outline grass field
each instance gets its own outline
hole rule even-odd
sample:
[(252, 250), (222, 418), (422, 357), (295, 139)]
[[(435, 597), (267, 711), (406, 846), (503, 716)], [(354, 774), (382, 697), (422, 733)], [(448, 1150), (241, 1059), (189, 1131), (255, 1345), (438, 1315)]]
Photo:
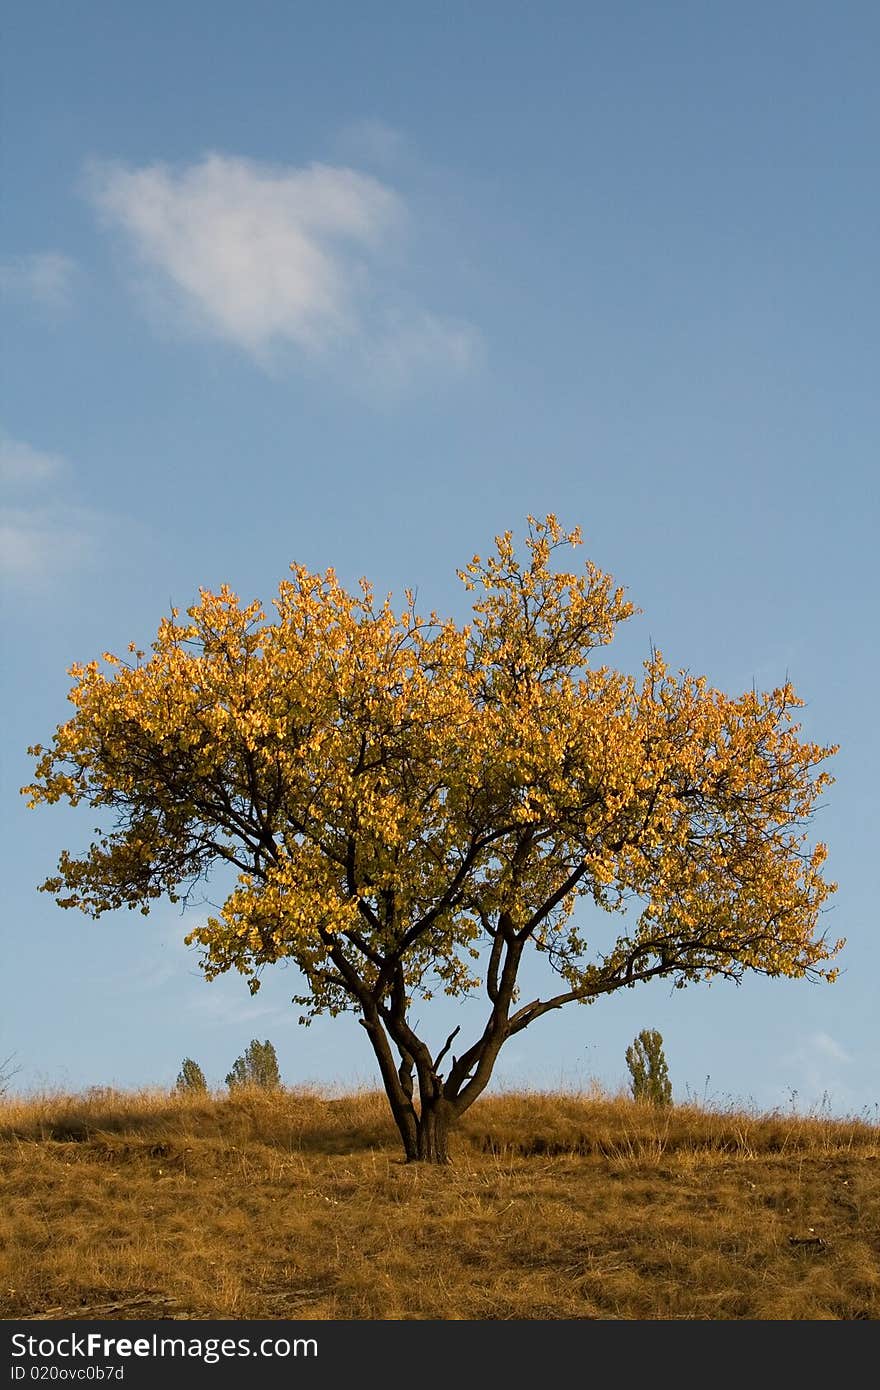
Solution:
[(50, 1095), (0, 1100), (0, 1317), (10, 1318), (515, 1319), (875, 1319), (880, 1317), (880, 1125), (866, 1120), (708, 1110), (692, 1104), (659, 1109), (603, 1094), (506, 1094), (480, 1100), (454, 1134), (449, 1168), (405, 1164), (382, 1094), (364, 1093), (335, 1098), (291, 1090), (186, 1097), (94, 1090), (82, 1096)]

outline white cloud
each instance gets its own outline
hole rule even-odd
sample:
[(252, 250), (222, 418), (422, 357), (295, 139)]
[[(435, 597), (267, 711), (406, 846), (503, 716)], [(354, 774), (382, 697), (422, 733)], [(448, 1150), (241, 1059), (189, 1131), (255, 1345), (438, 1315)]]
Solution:
[(4, 483), (30, 485), (44, 483), (58, 476), (65, 469), (65, 460), (58, 455), (35, 449), (26, 442), (8, 438), (0, 440), (0, 478)]
[(67, 307), (70, 302), (76, 267), (75, 262), (69, 257), (59, 252), (40, 252), (7, 257), (0, 260), (0, 290), (5, 295), (13, 295), (34, 299), (45, 307), (56, 309)]
[(375, 246), (392, 229), (402, 210), (395, 195), (374, 179), (349, 170), (317, 165), (304, 169), (271, 169), (246, 160), (213, 155), (178, 174), (162, 164), (132, 171), (118, 166), (94, 168), (91, 181), (96, 203), (108, 219), (124, 229), (144, 262), (164, 273), (205, 328), (257, 355), (278, 340), (287, 340), (310, 352), (354, 331), (359, 270), (356, 252)]
[(395, 389), (407, 375), (434, 368), (459, 372), (474, 364), (478, 336), (473, 328), (411, 306), (401, 291), (403, 234), (409, 218), (401, 196), (377, 179), (349, 168), (318, 164), (302, 168), (266, 165), (247, 159), (211, 154), (198, 163), (178, 170), (161, 163), (133, 170), (120, 165), (92, 165), (88, 192), (108, 224), (121, 230), (157, 286), (169, 293), (177, 322), (238, 346), (266, 367), (277, 363), (279, 350), (293, 348), (307, 359), (364, 365), (371, 376), (387, 371)]

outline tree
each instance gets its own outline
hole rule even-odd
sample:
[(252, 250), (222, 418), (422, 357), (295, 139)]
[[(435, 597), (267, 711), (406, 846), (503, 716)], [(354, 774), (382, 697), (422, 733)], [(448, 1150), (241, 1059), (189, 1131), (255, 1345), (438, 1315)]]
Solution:
[(240, 1087), (256, 1087), (269, 1090), (278, 1088), (280, 1084), (280, 1076), (276, 1053), (273, 1044), (267, 1039), (263, 1044), (254, 1038), (241, 1057), (237, 1058), (225, 1080), (230, 1090)]
[(203, 1093), (207, 1091), (207, 1083), (202, 1069), (198, 1063), (190, 1058), (185, 1058), (181, 1070), (178, 1075), (175, 1088), (180, 1092), (187, 1093)]
[[(819, 932), (819, 912), (835, 885), (822, 880), (825, 845), (807, 846), (807, 831), (817, 799), (832, 778), (818, 766), (837, 749), (799, 740), (792, 711), (803, 703), (790, 685), (730, 697), (683, 671), (673, 673), (653, 648), (639, 680), (593, 659), (635, 609), (591, 561), (578, 574), (554, 568), (558, 549), (581, 541), (550, 516), (529, 522), (521, 560), (507, 531), (485, 561), (477, 555), (457, 574), (474, 598), (472, 622), (419, 616), (411, 590), (398, 614), (361, 579), (359, 596), (345, 591), (330, 568), (322, 576), (294, 563), (268, 619), (257, 601), (243, 607), (227, 585), (161, 621), (151, 649), (71, 667), (73, 717), (57, 728), (51, 748), (35, 747), (36, 780), (24, 790), (33, 805), (63, 798), (108, 812), (114, 822), (79, 859), (66, 850), (42, 889), (94, 916), (124, 906), (145, 912), (165, 894), (175, 902), (217, 865), (229, 865), (237, 877), (220, 909), (189, 932), (209, 980), (234, 967), (258, 990), (263, 968), (286, 958), (303, 976), (302, 1020), (353, 1010), (369, 1039), (408, 1160), (446, 1161), (448, 1128), (484, 1092), (503, 1044), (552, 1010), (663, 976), (678, 985), (753, 971), (772, 976), (835, 978), (829, 963), (843, 944)], [(455, 1027), (442, 1045), (414, 1020), (437, 989), (452, 997), (485, 992), (485, 1026), (454, 1055)], [(549, 967), (547, 988), (523, 1001), (516, 984), (527, 951)], [(626, 914), (618, 939), (598, 933), (603, 912)]]
[(672, 1101), (672, 1090), (661, 1035), (658, 1031), (643, 1029), (626, 1052), (626, 1060), (631, 1076), (631, 1086), (633, 1097), (636, 1101), (645, 1101), (660, 1106), (670, 1105)]

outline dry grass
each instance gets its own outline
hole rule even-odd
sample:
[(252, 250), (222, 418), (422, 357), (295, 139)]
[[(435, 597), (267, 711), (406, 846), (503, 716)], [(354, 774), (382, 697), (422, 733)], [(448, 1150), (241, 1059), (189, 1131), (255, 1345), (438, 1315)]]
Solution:
[(691, 1105), (653, 1111), (622, 1096), (517, 1094), (485, 1098), (468, 1115), (453, 1140), (454, 1165), (445, 1169), (403, 1164), (383, 1095), (366, 1093), (331, 1099), (303, 1091), (194, 1098), (97, 1090), (82, 1096), (8, 1097), (0, 1103), (0, 1318), (21, 1318), (508, 1319), (875, 1319), (880, 1317), (880, 1126), (867, 1121), (710, 1111)]

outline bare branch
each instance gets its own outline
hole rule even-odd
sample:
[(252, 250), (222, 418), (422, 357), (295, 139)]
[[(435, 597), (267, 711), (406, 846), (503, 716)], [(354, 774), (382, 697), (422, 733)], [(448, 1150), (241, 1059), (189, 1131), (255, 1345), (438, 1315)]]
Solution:
[(440, 1064), (444, 1056), (449, 1050), (454, 1039), (460, 1031), (460, 1024), (452, 1031), (432, 1064), (435, 1071), (439, 1071)]

